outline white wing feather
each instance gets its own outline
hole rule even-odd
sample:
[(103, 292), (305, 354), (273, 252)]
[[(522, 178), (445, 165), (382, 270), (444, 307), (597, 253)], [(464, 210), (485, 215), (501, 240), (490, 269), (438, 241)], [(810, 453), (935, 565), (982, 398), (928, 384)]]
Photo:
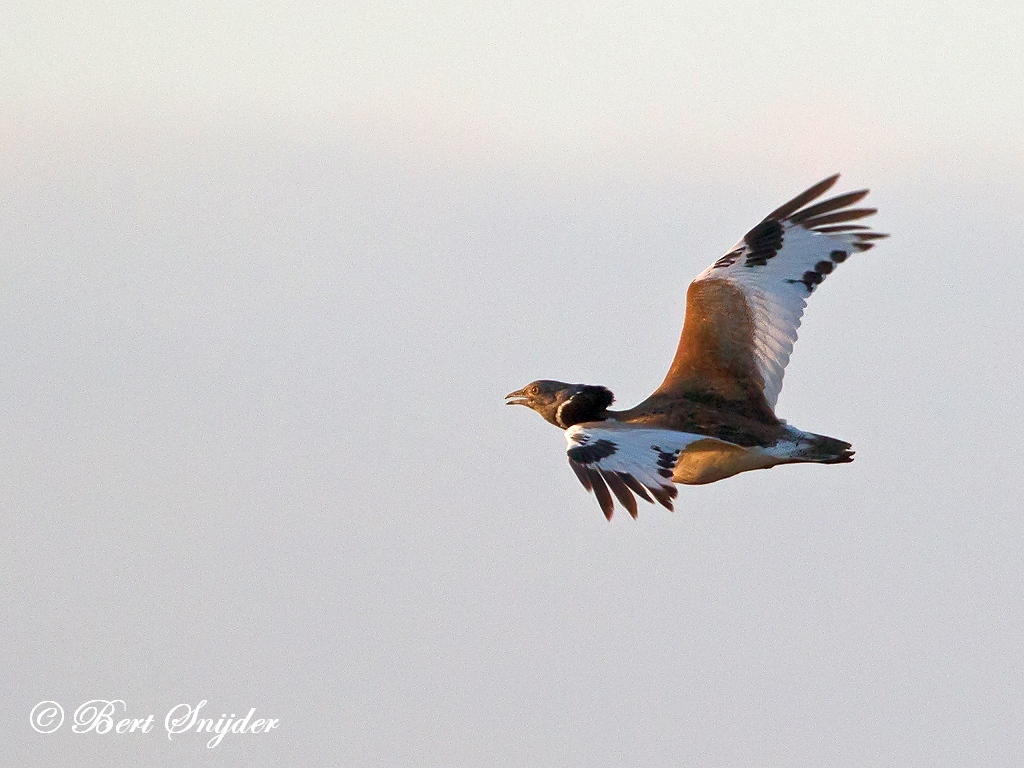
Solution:
[(611, 518), (613, 505), (610, 490), (634, 518), (638, 514), (633, 493), (650, 502), (657, 501), (670, 510), (677, 491), (672, 480), (673, 468), (681, 450), (704, 436), (664, 429), (656, 429), (611, 421), (576, 424), (565, 431), (570, 464), (584, 486), (595, 493), (606, 516)]

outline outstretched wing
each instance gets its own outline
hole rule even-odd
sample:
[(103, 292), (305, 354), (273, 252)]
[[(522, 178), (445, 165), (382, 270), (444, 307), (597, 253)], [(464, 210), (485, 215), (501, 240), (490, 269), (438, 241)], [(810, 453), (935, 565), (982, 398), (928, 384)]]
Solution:
[(680, 451), (703, 436), (662, 429), (655, 429), (614, 422), (588, 422), (572, 426), (565, 432), (568, 446), (567, 453), (570, 465), (585, 488), (594, 492), (606, 517), (610, 519), (614, 508), (612, 493), (635, 519), (637, 515), (637, 504), (633, 494), (651, 503), (657, 501), (671, 511), (677, 491), (671, 477)]
[(875, 209), (851, 207), (868, 194), (868, 189), (846, 193), (815, 204), (810, 204), (835, 184), (839, 174), (827, 178), (772, 212), (722, 257), (700, 274), (688, 288), (685, 320), (677, 352), (665, 380), (652, 397), (702, 394), (744, 404), (749, 415), (774, 422), (774, 410), (807, 298), (828, 274), (855, 252), (871, 249), (874, 240), (888, 236), (854, 222), (875, 213)]

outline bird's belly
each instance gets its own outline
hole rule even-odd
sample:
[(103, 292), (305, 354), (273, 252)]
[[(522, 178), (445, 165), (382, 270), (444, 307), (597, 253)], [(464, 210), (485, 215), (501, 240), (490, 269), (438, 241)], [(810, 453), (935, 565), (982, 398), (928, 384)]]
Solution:
[(686, 484), (704, 484), (714, 482), (742, 472), (757, 469), (768, 468), (784, 461), (778, 457), (769, 455), (757, 446), (748, 448), (706, 437), (691, 444), (681, 452), (676, 462), (672, 479), (676, 482)]

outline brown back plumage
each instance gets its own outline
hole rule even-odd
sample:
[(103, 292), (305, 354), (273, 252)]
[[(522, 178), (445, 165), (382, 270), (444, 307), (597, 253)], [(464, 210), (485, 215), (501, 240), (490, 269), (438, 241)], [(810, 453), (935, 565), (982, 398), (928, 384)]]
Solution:
[(664, 380), (651, 397), (658, 399), (688, 398), (698, 401), (719, 401), (748, 417), (771, 424), (778, 422), (763, 395), (763, 381), (752, 354), (754, 343), (754, 321), (742, 292), (724, 280), (693, 281), (688, 289), (684, 324), (674, 359)]

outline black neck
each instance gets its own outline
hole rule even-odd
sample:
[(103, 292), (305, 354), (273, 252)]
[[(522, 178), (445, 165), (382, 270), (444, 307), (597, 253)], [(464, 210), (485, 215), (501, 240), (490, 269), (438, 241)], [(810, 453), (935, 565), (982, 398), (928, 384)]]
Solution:
[(594, 421), (602, 421), (608, 418), (607, 407), (614, 401), (614, 396), (606, 387), (586, 385), (560, 406), (556, 413), (556, 419), (557, 425), (565, 429), (579, 423)]

